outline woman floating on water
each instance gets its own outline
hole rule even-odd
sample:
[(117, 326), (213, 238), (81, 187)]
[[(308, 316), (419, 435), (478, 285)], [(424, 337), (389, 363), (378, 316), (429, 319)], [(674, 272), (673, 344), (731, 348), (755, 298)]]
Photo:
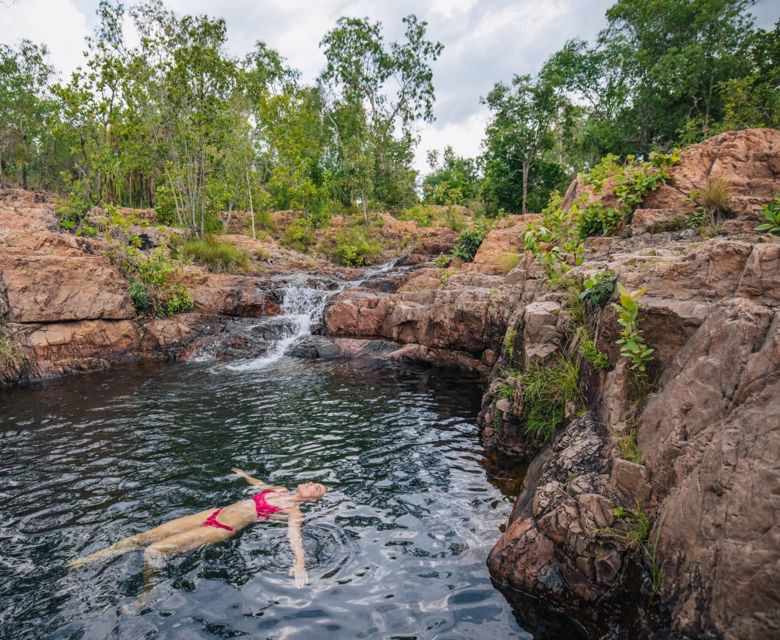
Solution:
[(244, 471), (234, 468), (233, 472), (242, 477), (251, 485), (261, 487), (262, 491), (248, 500), (243, 500), (222, 508), (206, 510), (192, 515), (175, 519), (148, 531), (129, 537), (90, 555), (70, 562), (67, 566), (74, 568), (103, 557), (124, 553), (146, 545), (144, 556), (146, 573), (153, 572), (160, 568), (167, 558), (173, 555), (204, 546), (223, 542), (259, 519), (288, 519), (288, 535), (294, 558), (290, 573), (297, 588), (302, 588), (308, 580), (305, 568), (304, 549), (301, 535), (302, 513), (298, 506), (301, 502), (315, 501), (323, 496), (327, 490), (323, 484), (308, 482), (299, 484), (294, 494), (284, 487), (272, 486), (248, 475)]

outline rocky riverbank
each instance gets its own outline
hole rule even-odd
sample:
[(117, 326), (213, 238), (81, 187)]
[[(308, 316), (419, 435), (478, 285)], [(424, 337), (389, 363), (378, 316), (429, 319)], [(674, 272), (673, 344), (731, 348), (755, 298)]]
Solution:
[[(648, 637), (661, 628), (688, 637), (769, 638), (780, 634), (778, 490), (780, 467), (780, 240), (757, 232), (761, 208), (780, 191), (780, 131), (762, 129), (727, 133), (684, 150), (668, 181), (644, 199), (618, 235), (587, 237), (584, 258), (560, 282), (524, 245), (523, 234), (541, 219), (535, 215), (506, 217), (488, 233), (472, 262), (437, 267), (433, 259), (450, 250), (458, 236), (448, 229), (424, 229), (383, 214), (383, 233), (398, 240), (392, 269), (382, 272), (343, 268), (279, 247), (272, 238), (258, 242), (237, 234), (224, 237), (263, 257), (263, 265), (244, 274), (213, 273), (188, 265), (179, 277), (195, 303), (193, 311), (160, 319), (136, 313), (126, 282), (107, 256), (106, 242), (60, 232), (51, 196), (14, 190), (0, 192), (0, 315), (3, 319), (0, 383), (88, 371), (141, 359), (188, 359), (208, 348), (214, 357), (263, 356), (273, 338), (286, 287), (292, 279), (312, 278), (312, 287), (330, 291), (321, 324), (291, 352), (301, 357), (352, 357), (363, 354), (484, 372), (488, 378), (480, 419), (484, 443), (532, 463), (509, 523), (487, 561), (492, 575), (504, 588), (520, 590), (568, 612), (598, 633), (627, 638)], [(621, 353), (616, 291), (608, 300), (580, 302), (571, 284), (604, 272), (630, 290), (645, 288), (637, 321), (652, 353), (647, 380), (639, 380)], [(554, 417), (561, 427), (547, 437), (529, 430), (530, 373), (551, 379), (564, 361), (576, 367), (575, 392)], [(598, 191), (578, 178), (563, 199), (564, 211), (585, 201), (613, 208), (618, 200), (610, 181)], [(727, 186), (728, 203), (713, 224), (703, 224), (696, 194), (716, 183)]]

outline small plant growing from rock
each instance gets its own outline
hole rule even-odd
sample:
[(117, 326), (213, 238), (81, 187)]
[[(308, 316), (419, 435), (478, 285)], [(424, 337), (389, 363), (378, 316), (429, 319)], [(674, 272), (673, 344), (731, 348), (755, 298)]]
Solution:
[(755, 231), (763, 233), (767, 232), (780, 236), (780, 194), (779, 192), (773, 201), (765, 205), (762, 209), (762, 215), (767, 222), (755, 227)]
[(611, 366), (608, 356), (597, 348), (595, 341), (589, 338), (585, 338), (579, 345), (579, 352), (595, 369), (602, 370), (608, 370)]
[(635, 433), (631, 432), (617, 439), (616, 443), (620, 452), (621, 458), (637, 464), (644, 464), (638, 445), (636, 435)]
[(530, 366), (519, 379), (522, 387), (524, 429), (527, 435), (542, 443), (549, 442), (559, 427), (563, 426), (567, 412), (567, 405), (581, 402), (581, 394), (579, 388), (579, 367), (576, 361), (561, 355), (552, 367), (537, 365)]
[(502, 254), (497, 258), (496, 265), (501, 273), (506, 274), (513, 270), (519, 263), (521, 257), (519, 253), (513, 251), (509, 251)]
[(443, 269), (448, 267), (452, 260), (452, 256), (445, 254), (439, 254), (434, 260), (435, 266)]
[(583, 281), (583, 289), (579, 296), (581, 300), (586, 300), (596, 306), (602, 306), (610, 297), (615, 289), (616, 275), (608, 269), (594, 274)]
[(630, 362), (631, 368), (639, 380), (647, 380), (647, 365), (651, 360), (654, 349), (648, 347), (640, 331), (638, 319), (640, 308), (639, 300), (646, 291), (645, 287), (630, 292), (620, 283), (616, 283), (620, 297), (619, 302), (612, 305), (618, 314), (618, 322), (622, 329), (617, 343), (621, 348), (620, 352), (622, 356)]

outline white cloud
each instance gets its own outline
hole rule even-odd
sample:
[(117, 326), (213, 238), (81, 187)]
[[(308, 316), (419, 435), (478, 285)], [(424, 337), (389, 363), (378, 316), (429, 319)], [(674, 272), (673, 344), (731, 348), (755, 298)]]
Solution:
[(0, 4), (0, 42), (13, 45), (24, 39), (46, 44), (50, 52), (49, 60), (65, 78), (79, 65), (83, 63), (84, 38), (90, 33), (85, 15), (80, 11), (71, 0), (22, 0), (17, 2)]
[(427, 173), (428, 169), (426, 158), (428, 150), (441, 150), (447, 146), (452, 146), (457, 155), (468, 157), (476, 157), (481, 151), (480, 147), (483, 134), (489, 118), (489, 114), (486, 108), (482, 108), (459, 122), (425, 125), (420, 131), (420, 141), (415, 156), (414, 166), (422, 174)]

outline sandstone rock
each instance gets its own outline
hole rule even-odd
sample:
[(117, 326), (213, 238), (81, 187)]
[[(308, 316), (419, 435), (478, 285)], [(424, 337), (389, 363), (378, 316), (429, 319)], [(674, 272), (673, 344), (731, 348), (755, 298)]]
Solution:
[(660, 233), (665, 231), (678, 230), (684, 228), (688, 219), (688, 215), (685, 211), (678, 209), (670, 208), (662, 209), (649, 209), (642, 208), (634, 211), (630, 225), (630, 231), (632, 235), (640, 235), (646, 233)]
[(130, 321), (87, 320), (83, 321), (23, 325), (26, 336), (27, 345), (34, 360), (36, 377), (50, 377), (64, 374), (105, 369), (117, 363), (133, 361), (137, 359), (139, 338), (135, 325)]
[(134, 318), (135, 311), (128, 294), (125, 281), (116, 269), (103, 258), (59, 256), (0, 254), (0, 272), (5, 285), (7, 300), (10, 307), (9, 320), (22, 323), (57, 322), (98, 319), (108, 320)]
[(209, 273), (194, 267), (187, 267), (184, 271), (182, 281), (192, 294), (195, 310), (201, 313), (210, 315), (219, 314), (231, 316), (255, 317), (279, 314), (281, 298), (276, 287), (267, 281), (252, 275), (244, 275)]
[(389, 359), (407, 363), (422, 363), (442, 367), (458, 368), (468, 371), (477, 371), (486, 372), (487, 368), (478, 360), (466, 353), (449, 349), (432, 349), (423, 345), (415, 344), (406, 344), (388, 354)]
[(525, 308), (523, 331), (523, 342), (524, 368), (545, 362), (561, 347), (564, 337), (564, 325), (561, 306), (559, 302), (551, 300), (530, 303)]
[(206, 334), (215, 331), (219, 325), (219, 320), (213, 316), (206, 316), (195, 313), (185, 313), (166, 318), (155, 318), (144, 325), (140, 348), (142, 356), (149, 359), (172, 358), (177, 358), (192, 342)]
[(523, 254), (524, 250), (524, 234), (531, 223), (540, 220), (541, 216), (533, 214), (518, 216), (509, 216), (502, 218), (498, 224), (488, 232), (474, 257), (473, 262), (464, 268), (468, 271), (476, 271), (489, 274), (501, 274), (506, 272), (500, 263), (503, 257), (509, 253)]
[(734, 299), (718, 305), (664, 373), (659, 391), (651, 397), (640, 421), (639, 442), (653, 481), (653, 499), (660, 503), (658, 526), (660, 530), (659, 556), (664, 574), (664, 596), (684, 632), (694, 635), (719, 633), (728, 638), (771, 638), (780, 633), (780, 558), (777, 491), (780, 475), (780, 403), (780, 317), (777, 311), (745, 299)]

